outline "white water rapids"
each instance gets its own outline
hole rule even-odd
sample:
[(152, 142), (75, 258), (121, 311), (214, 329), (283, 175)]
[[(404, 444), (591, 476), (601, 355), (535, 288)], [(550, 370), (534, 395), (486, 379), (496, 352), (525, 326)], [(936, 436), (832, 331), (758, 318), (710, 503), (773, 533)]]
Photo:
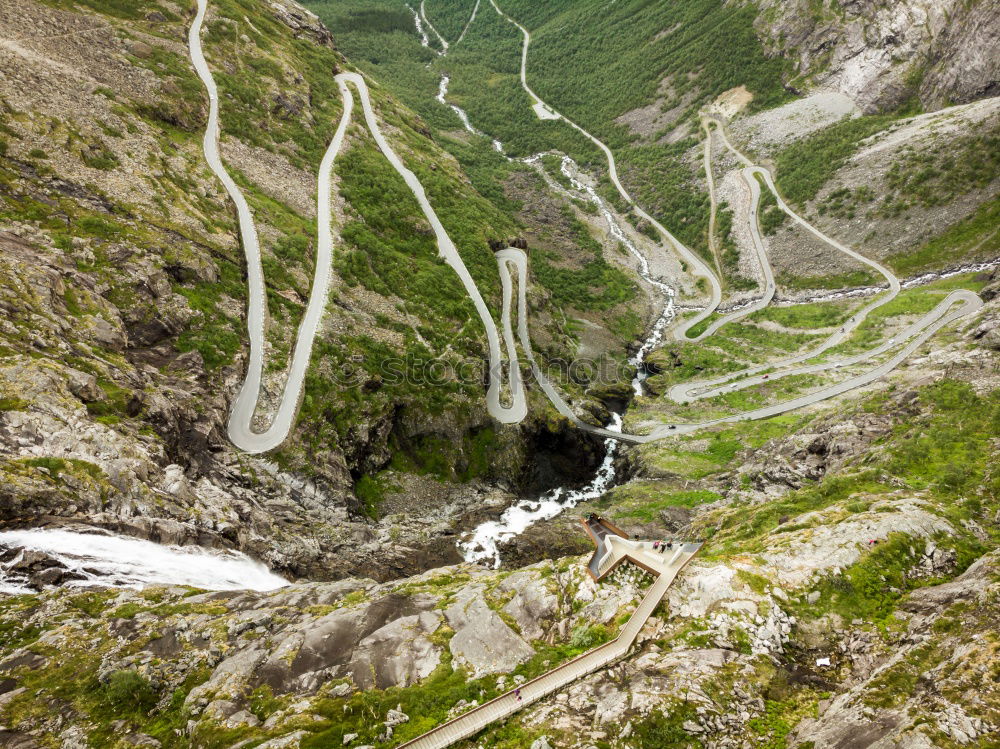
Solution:
[[(615, 484), (617, 473), (614, 463), (620, 444), (615, 438), (604, 439), (605, 456), (593, 479), (582, 488), (573, 491), (558, 486), (536, 499), (523, 499), (505, 510), (498, 520), (481, 523), (458, 547), (465, 561), (489, 564), (496, 569), (501, 563), (499, 547), (539, 521), (550, 519), (582, 502), (598, 498)], [(652, 276), (648, 260), (624, 230), (607, 204), (591, 186), (580, 179), (581, 170), (572, 157), (563, 155), (560, 169), (576, 191), (595, 205), (607, 224), (610, 235), (624, 246), (637, 261), (637, 271), (644, 280), (664, 295), (666, 302), (645, 340), (628, 362), (638, 370), (631, 384), (634, 394), (640, 397), (644, 392), (643, 382), (649, 376), (643, 365), (646, 357), (662, 340), (664, 331), (676, 314), (674, 302), (675, 290), (668, 284)], [(473, 126), (467, 112), (446, 100), (450, 76), (442, 75), (436, 100), (453, 110), (469, 133), (487, 138), (484, 133)], [(614, 432), (621, 432), (622, 414), (613, 413), (611, 422), (604, 428)], [(499, 154), (506, 155), (502, 142), (493, 139), (493, 147)], [(528, 164), (540, 161), (541, 153), (520, 160)]]
[(451, 108), (460, 119), (465, 129), (469, 132), (475, 135), (483, 136), (485, 134), (475, 128), (471, 123), (467, 113), (459, 107), (449, 103), (446, 99), (450, 77), (447, 75), (442, 75), (439, 85), (439, 90), (436, 99), (442, 104)]
[(30, 529), (0, 532), (0, 550), (17, 550), (16, 555), (0, 566), (0, 593), (17, 594), (34, 592), (25, 573), (11, 569), (23, 559), (26, 552), (42, 552), (58, 562), (77, 578), (66, 583), (72, 586), (88, 587), (97, 585), (140, 589), (152, 585), (186, 585), (207, 590), (229, 590), (248, 589), (262, 591), (271, 590), (288, 585), (288, 581), (273, 573), (263, 564), (235, 551), (161, 545), (150, 541), (118, 536), (94, 534), (55, 529)]
[(637, 374), (632, 383), (634, 393), (638, 396), (644, 395), (643, 384), (648, 375), (643, 365), (646, 357), (662, 340), (663, 332), (668, 324), (674, 319), (676, 313), (674, 303), (675, 291), (670, 285), (652, 276), (648, 260), (624, 231), (605, 202), (592, 187), (579, 180), (577, 176), (580, 172), (578, 165), (568, 156), (563, 156), (561, 170), (575, 189), (585, 194), (604, 217), (612, 236), (622, 244), (638, 261), (638, 273), (645, 281), (665, 295), (666, 301), (663, 311), (655, 322), (649, 334), (641, 346), (629, 360), (629, 364), (637, 368)]
[[(493, 568), (498, 568), (500, 564), (499, 546), (520, 534), (535, 523), (555, 517), (564, 510), (585, 501), (598, 498), (614, 485), (616, 474), (614, 463), (620, 442), (610, 438), (605, 440), (605, 456), (595, 476), (587, 485), (577, 490), (567, 490), (562, 487), (553, 488), (537, 499), (524, 499), (506, 509), (498, 520), (482, 523), (473, 532), (469, 540), (458, 544), (464, 559), (469, 562), (490, 563)], [(607, 428), (613, 431), (621, 431), (622, 417), (616, 413)]]

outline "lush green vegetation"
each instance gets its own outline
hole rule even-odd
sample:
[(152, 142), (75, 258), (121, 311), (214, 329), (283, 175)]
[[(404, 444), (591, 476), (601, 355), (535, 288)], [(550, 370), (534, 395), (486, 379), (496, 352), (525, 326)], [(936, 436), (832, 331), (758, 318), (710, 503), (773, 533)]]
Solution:
[(101, 692), (101, 701), (107, 709), (119, 715), (143, 716), (156, 704), (157, 696), (148, 680), (133, 670), (122, 670), (113, 672), (109, 676), (107, 682), (102, 685)]
[(558, 0), (541, 7), (530, 0), (501, 0), (497, 3), (505, 12), (528, 27), (532, 34), (528, 72), (529, 84), (545, 100), (616, 149), (633, 140), (625, 127), (612, 122), (620, 114), (657, 100), (662, 80), (670, 81), (662, 109), (668, 111), (693, 94), (678, 122), (694, 115), (702, 104), (727, 90), (744, 84), (755, 96), (752, 109), (771, 107), (789, 97), (782, 85), (785, 61), (765, 56), (752, 26), (756, 13), (752, 7), (727, 6), (712, 0), (683, 0), (666, 4), (637, 0), (609, 4)]
[(237, 264), (226, 261), (218, 261), (219, 280), (215, 282), (198, 282), (176, 286), (174, 290), (184, 296), (192, 308), (201, 315), (178, 337), (177, 348), (182, 351), (198, 351), (209, 369), (214, 369), (231, 363), (243, 344), (244, 334), (241, 321), (224, 313), (220, 306), (224, 295), (236, 299), (244, 298), (246, 292), (241, 270)]
[(561, 307), (569, 307), (580, 311), (591, 310), (605, 311), (633, 298), (636, 292), (635, 286), (619, 268), (610, 264), (604, 259), (601, 245), (592, 237), (584, 224), (576, 217), (571, 208), (563, 207), (563, 214), (570, 228), (575, 242), (584, 252), (592, 254), (580, 269), (556, 264), (561, 258), (555, 253), (544, 250), (532, 250), (531, 255), (531, 270), (536, 281), (550, 291), (552, 299)]
[(693, 178), (695, 164), (686, 164), (681, 157), (697, 143), (693, 138), (686, 138), (669, 145), (647, 146), (635, 145), (621, 148), (618, 159), (626, 176), (626, 184), (635, 200), (649, 213), (655, 217), (683, 243), (700, 254), (709, 264), (715, 264), (707, 245), (707, 236), (710, 202), (707, 192), (701, 189)]
[(760, 185), (760, 196), (758, 208), (758, 220), (761, 232), (765, 235), (773, 235), (782, 224), (787, 220), (788, 216), (778, 205), (776, 198), (764, 181), (759, 175), (755, 174), (754, 177)]
[(875, 197), (874, 193), (868, 185), (861, 185), (853, 189), (846, 187), (841, 187), (831, 192), (817, 204), (817, 212), (821, 215), (829, 215), (850, 220), (854, 218), (858, 209), (863, 205), (872, 203)]
[(895, 119), (895, 115), (872, 115), (850, 119), (846, 119), (792, 143), (780, 151), (776, 158), (777, 171), (776, 183), (784, 198), (791, 203), (801, 205), (815, 197), (818, 192), (855, 151), (862, 140), (884, 129)]
[[(829, 476), (769, 504), (738, 507), (727, 513), (711, 543), (711, 553), (748, 553), (767, 542), (766, 535), (776, 530), (795, 530), (794, 517), (858, 497), (877, 496), (891, 491), (891, 482), (901, 481), (912, 490), (923, 490), (939, 501), (940, 511), (957, 523), (1000, 503), (1000, 478), (989, 468), (996, 455), (989, 441), (1000, 425), (1000, 394), (978, 395), (968, 383), (944, 380), (921, 389), (919, 399), (930, 407), (924, 416), (898, 424), (891, 435), (883, 440), (878, 459), (865, 461), (869, 466), (857, 473)], [(901, 593), (890, 593), (879, 575), (893, 569), (900, 571), (913, 565), (901, 556), (913, 543), (900, 541), (878, 545), (853, 573), (828, 581), (830, 600), (856, 612), (867, 605), (873, 618), (888, 614)], [(956, 549), (961, 570), (983, 552), (977, 542), (957, 536), (938, 540), (939, 544)], [(898, 580), (893, 586), (900, 592), (908, 587)], [(866, 509), (871, 502), (858, 506), (858, 511)]]
[(891, 455), (886, 467), (895, 475), (904, 477), (912, 487), (932, 489), (935, 493), (954, 499), (961, 497), (979, 497), (981, 501), (1000, 502), (1000, 475), (990, 469), (991, 461), (995, 459), (995, 451), (991, 452), (990, 438), (1000, 433), (1000, 392), (994, 391), (984, 395), (977, 394), (969, 384), (950, 380), (944, 380), (921, 390), (920, 399), (931, 407), (931, 414), (925, 418), (900, 425), (894, 434)]
[(757, 288), (757, 282), (741, 275), (739, 269), (739, 262), (740, 256), (739, 249), (732, 235), (733, 212), (724, 201), (718, 205), (716, 224), (722, 266), (721, 271), (723, 280), (732, 288), (736, 290), (747, 290)]
[[(721, 496), (717, 492), (705, 489), (678, 490), (663, 486), (657, 482), (638, 482), (615, 487), (603, 503), (615, 505), (617, 515), (633, 518), (647, 522), (656, 521), (661, 511), (673, 507), (691, 508), (698, 505), (719, 500)], [(721, 456), (732, 446), (715, 443), (715, 453)]]
[[(293, 164), (314, 172), (318, 169), (324, 151), (339, 121), (342, 100), (331, 71), (342, 63), (335, 50), (322, 47), (305, 38), (299, 39), (272, 14), (262, 12), (254, 0), (220, 0), (213, 4), (216, 19), (207, 24), (204, 36), (207, 55), (220, 91), (220, 118), (222, 130), (246, 143), (282, 153)], [(254, 45), (252, 55), (239, 38), (248, 35)], [(253, 18), (252, 24), (238, 24), (229, 19)], [(297, 111), (310, 107), (310, 117), (304, 117)], [(289, 85), (289, 80), (296, 80), (296, 85)]]
[(778, 501), (760, 505), (741, 507), (727, 514), (721, 528), (716, 533), (711, 542), (711, 552), (727, 554), (745, 553), (763, 550), (767, 535), (784, 524), (786, 529), (797, 527), (790, 520), (805, 513), (822, 509), (860, 493), (868, 492), (877, 493), (885, 492), (889, 487), (881, 481), (875, 471), (867, 471), (857, 474), (826, 477), (820, 482), (787, 494)]
[(43, 457), (23, 458), (16, 461), (24, 466), (39, 469), (44, 469), (53, 479), (58, 480), (63, 473), (71, 474), (81, 477), (88, 477), (92, 480), (98, 481), (107, 478), (102, 469), (97, 465), (86, 460), (51, 457)]
[[(326, 747), (334, 743), (340, 744), (345, 733), (359, 733), (358, 741), (372, 742), (383, 727), (370, 719), (372, 715), (382, 715), (399, 705), (412, 719), (396, 728), (392, 741), (394, 746), (419, 735), (444, 721), (449, 711), (462, 700), (483, 702), (498, 695), (495, 676), (471, 680), (463, 669), (453, 668), (447, 648), (442, 662), (434, 672), (419, 684), (403, 688), (396, 687), (384, 690), (374, 689), (358, 692), (347, 698), (330, 698), (319, 701), (314, 711), (325, 718), (302, 742), (304, 749)], [(529, 679), (609, 639), (611, 634), (604, 627), (592, 627), (573, 637), (576, 642), (553, 645), (540, 645), (531, 659), (514, 669), (512, 676), (519, 675)], [(488, 733), (499, 729), (501, 739), (512, 740), (512, 736), (504, 736), (504, 731), (515, 731), (519, 740), (524, 741), (524, 728), (520, 726), (487, 729)], [(521, 743), (489, 742), (491, 746), (525, 746)]]
[(782, 307), (772, 305), (751, 314), (746, 320), (754, 322), (765, 321), (774, 322), (788, 328), (807, 329), (815, 329), (839, 326), (850, 318), (858, 304), (852, 302), (832, 301), (794, 305)]
[(683, 722), (698, 719), (694, 707), (691, 703), (679, 703), (664, 710), (653, 711), (649, 716), (635, 724), (632, 736), (638, 749), (698, 749), (703, 746), (701, 741), (691, 736), (683, 727)]
[(943, 300), (942, 295), (919, 289), (905, 289), (894, 299), (869, 313), (852, 333), (849, 339), (828, 350), (826, 354), (856, 353), (876, 346), (886, 338), (886, 328), (893, 317), (922, 315), (932, 310)]
[[(694, 168), (678, 159), (694, 142), (691, 138), (670, 144), (638, 144), (625, 127), (612, 122), (620, 114), (655, 100), (662, 80), (670, 80), (664, 112), (682, 100), (686, 103), (677, 123), (694, 118), (700, 104), (728, 89), (745, 83), (756, 95), (751, 108), (772, 106), (788, 96), (781, 84), (784, 62), (764, 56), (752, 28), (754, 9), (721, 6), (713, 0), (690, 0), (665, 5), (633, 0), (605, 8), (597, 4), (557, 2), (538, 9), (537, 4), (511, 0), (500, 7), (532, 29), (533, 40), (529, 57), (529, 81), (543, 98), (617, 149), (624, 174), (637, 199), (683, 241), (705, 255), (708, 200), (693, 180)], [(385, 83), (434, 127), (455, 131), (460, 125), (452, 112), (433, 100), (441, 72), (451, 75), (449, 100), (463, 107), (477, 127), (502, 141), (510, 155), (522, 156), (554, 148), (574, 156), (582, 165), (604, 169), (604, 158), (585, 138), (562, 121), (538, 120), (519, 81), (521, 33), (485, 3), (466, 37), (442, 59), (420, 45), (411, 17), (388, 0), (376, 0), (377, 12), (370, 2), (317, 0), (309, 5), (327, 22), (350, 58)], [(470, 4), (457, 0), (437, 0), (426, 10), (441, 32), (455, 40), (468, 18)], [(672, 29), (670, 34), (657, 36), (662, 29)], [(575, 75), (563, 75), (568, 66)]]
[[(724, 469), (734, 467), (734, 461), (741, 450), (746, 448), (759, 447), (769, 440), (785, 436), (799, 429), (812, 418), (809, 414), (788, 413), (767, 419), (753, 422), (741, 422), (725, 425), (707, 435), (697, 435), (675, 442), (669, 441), (642, 447), (642, 456), (653, 469), (668, 472), (685, 480), (694, 480), (715, 474)], [(708, 444), (702, 447), (701, 439), (708, 439)]]
[(734, 357), (746, 357), (756, 361), (764, 361), (769, 354), (796, 351), (808, 344), (816, 341), (819, 335), (807, 333), (778, 332), (766, 330), (758, 326), (742, 322), (730, 322), (720, 328), (710, 342), (715, 347)]
[(995, 124), (979, 132), (965, 137), (937, 139), (934, 145), (918, 150), (908, 145), (886, 174), (888, 192), (879, 213), (894, 216), (903, 213), (912, 207), (929, 207), (949, 202), (959, 196), (985, 187), (995, 180), (1000, 168), (1000, 125)]
[[(318, 0), (308, 4), (334, 32), (340, 46), (354, 63), (381, 82), (432, 126), (441, 131), (461, 130), (462, 126), (454, 112), (435, 100), (441, 75), (447, 72), (452, 78), (448, 99), (465, 109), (476, 126), (502, 141), (510, 155), (523, 156), (554, 148), (597, 163), (601, 158), (595, 147), (564, 122), (539, 120), (531, 109), (531, 100), (521, 88), (518, 76), (520, 63), (521, 35), (514, 27), (499, 17), (487, 3), (481, 7), (474, 26), (461, 45), (453, 47), (446, 58), (439, 60), (434, 52), (421, 46), (411, 14), (392, 0)], [(455, 11), (468, 17), (469, 8), (455, 6)]]
[[(923, 551), (923, 543), (901, 533), (893, 533), (887, 539), (872, 546), (859, 561), (849, 567), (841, 574), (828, 577), (817, 587), (824, 611), (832, 611), (848, 618), (860, 618), (867, 622), (883, 626), (888, 623), (897, 604), (905, 593), (915, 588), (943, 581), (935, 578), (915, 578), (907, 574), (918, 561)], [(942, 538), (937, 541), (946, 547), (959, 546), (960, 550), (959, 570), (965, 569), (971, 561), (985, 550), (980, 546), (961, 539)]]
[(949, 265), (982, 257), (995, 257), (1000, 251), (1000, 196), (984, 203), (971, 215), (951, 226), (938, 236), (930, 240), (914, 251), (907, 251), (891, 257), (889, 261), (894, 271), (900, 274), (910, 274), (920, 270), (945, 267)]

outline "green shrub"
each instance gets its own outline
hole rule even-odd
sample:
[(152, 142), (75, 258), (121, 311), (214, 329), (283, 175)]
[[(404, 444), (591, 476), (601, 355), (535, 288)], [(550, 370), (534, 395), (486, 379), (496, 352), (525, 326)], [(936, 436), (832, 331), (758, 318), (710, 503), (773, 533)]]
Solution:
[(1000, 223), (1000, 197), (994, 197), (980, 205), (975, 212), (950, 226), (941, 234), (929, 240), (914, 251), (907, 250), (891, 257), (889, 262), (895, 272), (901, 275), (913, 273), (920, 270), (944, 267), (955, 263), (966, 262), (976, 257), (994, 257), (998, 248), (996, 239), (996, 228)]
[(134, 670), (120, 670), (111, 673), (106, 683), (102, 685), (101, 694), (101, 701), (104, 707), (114, 714), (124, 716), (135, 716), (144, 714), (154, 707), (157, 700), (157, 696), (150, 682)]
[(365, 515), (374, 520), (378, 519), (379, 511), (379, 507), (384, 498), (384, 491), (377, 480), (371, 476), (365, 475), (358, 479), (354, 486), (354, 492), (360, 503)]
[(651, 712), (649, 716), (635, 724), (632, 736), (635, 746), (639, 749), (696, 749), (703, 746), (699, 740), (683, 729), (683, 722), (698, 719), (693, 706), (689, 703), (681, 703), (662, 711)]
[(819, 191), (855, 151), (862, 140), (886, 128), (898, 116), (894, 115), (870, 115), (841, 121), (794, 142), (779, 152), (776, 158), (777, 172), (776, 184), (786, 200), (792, 203), (801, 205), (815, 197)]
[(608, 637), (607, 629), (601, 625), (594, 625), (580, 624), (572, 630), (570, 641), (570, 646), (576, 649), (583, 651), (590, 649), (603, 642), (607, 641)]
[(773, 235), (782, 224), (787, 220), (788, 216), (778, 205), (776, 198), (759, 174), (754, 175), (760, 186), (760, 199), (758, 207), (758, 220), (761, 232), (765, 235)]

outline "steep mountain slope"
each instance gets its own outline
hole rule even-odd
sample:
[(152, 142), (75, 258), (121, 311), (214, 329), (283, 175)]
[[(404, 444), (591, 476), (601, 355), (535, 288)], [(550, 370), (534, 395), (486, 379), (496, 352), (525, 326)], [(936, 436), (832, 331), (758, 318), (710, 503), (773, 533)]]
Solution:
[[(709, 542), (644, 628), (635, 653), (482, 734), (469, 744), (516, 749), (545, 736), (548, 746), (668, 747), (843, 746), (993, 746), (1000, 730), (996, 617), (996, 547), (1000, 501), (996, 438), (1000, 312), (992, 301), (982, 321), (900, 373), (877, 393), (845, 398), (790, 418), (729, 428), (642, 448), (642, 476), (582, 510), (608, 513), (640, 537), (702, 536)], [(544, 561), (513, 571), (487, 571), (473, 565), (449, 567), (383, 584), (361, 579), (299, 584), (279, 591), (203, 593), (187, 589), (55, 591), (9, 599), (1, 615), (6, 657), (0, 667), (14, 679), (0, 706), (10, 740), (87, 738), (97, 745), (122, 747), (155, 739), (165, 746), (221, 747), (269, 740), (262, 746), (397, 745), (442, 721), (611, 637), (626, 618), (649, 580), (633, 568), (597, 585), (584, 572), (585, 557), (559, 557), (571, 537), (586, 546), (578, 524), (567, 518), (539, 544)]]
[(995, 4), (981, 0), (970, 2), (893, 2), (861, 0), (857, 2), (774, 2), (763, 0), (757, 4), (761, 12), (754, 26), (769, 49), (792, 59), (797, 76), (791, 83), (796, 88), (818, 85), (835, 88), (856, 100), (866, 112), (893, 110), (915, 98), (928, 110), (1000, 94), (1000, 66), (994, 53), (1000, 32)]
[[(242, 376), (245, 346), (243, 261), (230, 204), (204, 162), (200, 146), (208, 106), (188, 60), (185, 42), (190, 8), (65, 3), (4, 3), (2, 171), (3, 322), (1, 503), (5, 522), (27, 525), (81, 521), (156, 539), (240, 547), (295, 575), (338, 577), (353, 571), (382, 576), (457, 558), (449, 535), (468, 507), (510, 499), (492, 486), (579, 479), (599, 457), (598, 446), (546, 414), (540, 401), (525, 426), (500, 428), (485, 414), (481, 378), (471, 375), (428, 384), (427, 368), (441, 357), (448, 371), (482, 372), (484, 336), (458, 280), (440, 258), (412, 196), (361, 127), (353, 127), (335, 169), (336, 277), (292, 439), (265, 461), (237, 454), (224, 436), (228, 407)], [(222, 154), (249, 198), (262, 239), (270, 318), (261, 424), (277, 401), (312, 277), (316, 169), (341, 113), (333, 74), (345, 64), (328, 31), (310, 13), (290, 3), (264, 7), (248, 2), (211, 5), (204, 44), (221, 90)], [(454, 159), (435, 145), (421, 120), (376, 87), (376, 106), (401, 153), (422, 181), (485, 296), (496, 305), (500, 284), (487, 240), (518, 233), (512, 217), (478, 194)], [(437, 509), (414, 522), (404, 513), (374, 526), (380, 502), (400, 513), (415, 494)], [(377, 552), (379, 538), (391, 530), (400, 543), (394, 563)], [(557, 319), (563, 301), (538, 295), (552, 311), (535, 325), (544, 338), (547, 320)], [(577, 466), (546, 457), (567, 447), (587, 455)], [(617, 270), (620, 293), (602, 311), (634, 296), (632, 283)], [(566, 337), (552, 324), (551, 352), (561, 354)], [(623, 359), (625, 341), (618, 339), (602, 350)]]
[[(502, 426), (485, 411), (485, 333), (455, 274), (438, 256), (432, 226), (357, 114), (334, 168), (335, 277), (294, 430), (280, 449), (255, 457), (232, 448), (225, 424), (247, 362), (244, 259), (231, 202), (206, 166), (201, 143), (209, 104), (184, 45), (194, 6), (165, 0), (0, 0), (0, 520), (0, 532), (19, 526), (115, 531), (168, 544), (242, 549), (295, 582), (274, 591), (275, 576), (239, 557), (254, 576), (193, 588), (170, 564), (216, 566), (224, 556), (157, 549), (167, 583), (128, 588), (123, 576), (0, 540), (0, 747), (394, 747), (507, 692), (618, 634), (651, 582), (631, 564), (597, 584), (586, 571), (592, 546), (579, 515), (600, 512), (637, 538), (704, 541), (624, 656), (457, 745), (505, 749), (991, 747), (1000, 743), (1000, 640), (995, 629), (1000, 531), (1000, 253), (997, 243), (997, 124), (989, 4), (676, 2), (569, 0), (314, 0), (313, 14), (290, 0), (209, 0), (203, 44), (220, 91), (222, 155), (257, 217), (267, 278), (267, 382), (255, 422), (265, 427), (279, 395), (314, 273), (317, 169), (343, 109), (334, 75), (360, 69), (391, 147), (419, 179), (491, 310), (499, 311), (500, 278), (491, 248), (528, 244), (527, 313), (534, 355), (582, 417), (636, 433), (658, 424), (664, 439), (609, 448), (597, 490), (569, 510), (564, 489), (587, 480), (605, 454), (600, 440), (571, 425), (531, 383), (528, 419)], [(612, 185), (605, 152), (521, 86), (523, 36), (496, 8), (531, 29), (525, 77), (545, 101), (611, 145), (628, 190), (722, 276), (725, 308), (749, 312), (699, 342), (672, 335), (708, 296), (708, 285)], [(747, 420), (745, 412), (816, 392), (885, 362), (907, 333), (957, 288), (977, 302), (874, 383), (775, 417)], [(791, 218), (768, 189), (757, 199), (741, 153), (773, 169), (782, 196), (824, 232), (907, 275), (923, 274), (855, 325), (885, 279)], [(498, 545), (497, 569), (462, 562), (456, 541), (478, 526)], [(759, 368), (689, 400), (676, 385)], [(776, 304), (746, 307), (766, 290), (768, 261), (778, 278)], [(779, 362), (798, 355), (825, 367), (788, 377)], [(647, 358), (625, 360), (645, 340)]]

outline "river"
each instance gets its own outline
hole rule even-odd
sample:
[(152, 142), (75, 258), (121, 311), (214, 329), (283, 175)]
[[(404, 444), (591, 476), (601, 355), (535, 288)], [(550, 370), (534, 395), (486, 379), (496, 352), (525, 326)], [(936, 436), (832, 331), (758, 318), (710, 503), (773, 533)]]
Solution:
[[(572, 490), (561, 487), (551, 489), (539, 497), (522, 499), (505, 510), (498, 519), (484, 522), (465, 535), (458, 545), (464, 560), (498, 568), (501, 563), (500, 547), (539, 522), (550, 519), (583, 502), (599, 498), (618, 483), (619, 478), (615, 463), (621, 444), (616, 438), (604, 439), (605, 455), (593, 478), (583, 488)], [(631, 384), (633, 392), (637, 397), (644, 394), (644, 382), (648, 375), (644, 365), (646, 357), (662, 340), (665, 329), (675, 317), (675, 291), (672, 286), (652, 275), (648, 260), (625, 231), (608, 205), (584, 179), (580, 168), (572, 158), (564, 155), (561, 164), (561, 171), (576, 192), (594, 205), (606, 223), (610, 236), (622, 244), (637, 262), (636, 270), (643, 279), (664, 296), (665, 304), (645, 338), (629, 360), (629, 364), (637, 369)], [(473, 125), (467, 113), (460, 107), (447, 101), (449, 76), (442, 75), (436, 100), (453, 110), (469, 133), (483, 137), (489, 137)], [(615, 411), (605, 428), (610, 431), (621, 432), (623, 414)], [(495, 138), (491, 143), (497, 152), (506, 156), (503, 144)], [(526, 163), (540, 162), (541, 153), (520, 160)]]

